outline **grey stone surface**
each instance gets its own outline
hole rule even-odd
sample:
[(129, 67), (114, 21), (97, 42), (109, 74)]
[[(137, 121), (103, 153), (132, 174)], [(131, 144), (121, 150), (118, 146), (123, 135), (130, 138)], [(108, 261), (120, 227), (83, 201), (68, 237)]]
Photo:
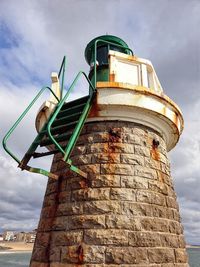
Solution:
[[(49, 179), (39, 222), (37, 236), (32, 257), (31, 267), (69, 267), (76, 266), (99, 267), (115, 267), (119, 266), (128, 267), (189, 267), (188, 262), (178, 206), (170, 172), (170, 166), (167, 156), (164, 140), (154, 131), (146, 127), (131, 122), (102, 122), (86, 124), (71, 156), (72, 162), (88, 174), (88, 179), (84, 178), (68, 170), (67, 165), (61, 160), (62, 156), (58, 153), (54, 158), (52, 165), (52, 170), (60, 175), (58, 180)], [(156, 149), (152, 144), (154, 137), (161, 143)]]

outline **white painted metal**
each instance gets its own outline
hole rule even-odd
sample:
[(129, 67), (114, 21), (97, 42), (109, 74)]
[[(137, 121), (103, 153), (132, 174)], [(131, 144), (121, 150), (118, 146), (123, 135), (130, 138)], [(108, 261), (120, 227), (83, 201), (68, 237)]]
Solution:
[(112, 81), (117, 82), (124, 83), (128, 83), (132, 85), (140, 85), (145, 87), (150, 88), (157, 92), (159, 92), (163, 91), (155, 71), (152, 64), (149, 60), (147, 60), (133, 56), (118, 52), (110, 50), (109, 53), (109, 63), (110, 75), (112, 75)]
[(136, 90), (125, 88), (109, 88), (103, 87), (101, 88), (97, 88), (97, 101), (98, 113), (93, 117), (90, 116), (87, 121), (89, 122), (93, 121), (112, 120), (128, 121), (138, 123), (152, 128), (158, 132), (162, 135), (166, 143), (168, 151), (172, 149), (176, 144), (182, 131), (183, 125), (183, 120), (179, 110), (171, 103), (166, 100), (163, 95), (163, 99), (159, 98), (157, 94), (150, 93), (149, 91), (141, 90)]
[[(44, 125), (55, 108), (57, 101), (53, 94), (51, 92), (49, 99), (43, 103), (38, 112), (36, 118), (35, 125), (38, 132), (41, 130)], [(60, 88), (58, 75), (56, 72), (52, 72), (51, 76), (52, 84), (51, 88), (52, 90), (58, 98), (59, 100), (61, 96), (61, 94)]]

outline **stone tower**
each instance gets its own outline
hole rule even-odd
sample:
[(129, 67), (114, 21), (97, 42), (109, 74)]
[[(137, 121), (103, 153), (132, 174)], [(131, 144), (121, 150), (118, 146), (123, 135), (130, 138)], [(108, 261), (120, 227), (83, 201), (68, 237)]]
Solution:
[(167, 152), (175, 146), (183, 129), (183, 118), (177, 105), (164, 94), (151, 62), (132, 55), (126, 43), (117, 37), (106, 35), (97, 38), (91, 41), (86, 48), (85, 55), (87, 61), (91, 67), (89, 77), (97, 87), (97, 94), (90, 113), (71, 156), (73, 163), (88, 174), (87, 178), (82, 177), (68, 169), (60, 153), (54, 156), (51, 172), (59, 175), (59, 180), (49, 179), (44, 199), (37, 235), (30, 266), (35, 267), (55, 267), (80, 266), (95, 267), (106, 266), (115, 267), (119, 266), (150, 267), (184, 267), (189, 266), (185, 248), (185, 244), (176, 197), (170, 172), (170, 167)]

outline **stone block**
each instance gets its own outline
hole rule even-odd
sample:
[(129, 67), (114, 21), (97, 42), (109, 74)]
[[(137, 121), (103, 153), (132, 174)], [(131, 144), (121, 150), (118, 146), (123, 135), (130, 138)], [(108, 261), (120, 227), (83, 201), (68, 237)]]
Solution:
[(160, 234), (161, 245), (162, 247), (166, 247), (177, 248), (179, 245), (179, 241), (178, 236), (177, 236), (173, 234), (165, 233), (161, 233), (163, 234)]
[(85, 229), (84, 240), (86, 244), (97, 245), (107, 245), (124, 246), (128, 245), (128, 231), (119, 229), (91, 229), (90, 230), (86, 230)]
[(58, 181), (55, 181), (55, 182), (48, 184), (45, 195), (48, 195), (53, 193), (57, 193), (58, 189)]
[(82, 155), (81, 154), (77, 155), (75, 157), (75, 155), (69, 158), (72, 160), (73, 165), (78, 165), (91, 164), (92, 162), (92, 154), (86, 154)]
[(134, 153), (137, 155), (146, 157), (150, 157), (150, 149), (146, 147), (137, 145), (135, 145), (134, 148)]
[(92, 246), (86, 245), (84, 243), (83, 248), (83, 258), (85, 263), (98, 263), (96, 264), (104, 263), (105, 259), (105, 247), (101, 246), (96, 246), (90, 245)]
[(92, 157), (92, 163), (116, 163), (120, 163), (120, 154), (118, 153), (101, 153), (97, 154), (93, 154)]
[(144, 218), (140, 218), (140, 222), (142, 230), (146, 231), (150, 231), (165, 232), (169, 232), (168, 222), (169, 221), (163, 218), (162, 219), (156, 218), (150, 218), (146, 217), (148, 218), (142, 217)]
[(144, 157), (142, 156), (137, 155), (133, 154), (122, 154), (120, 155), (121, 163), (124, 163), (132, 165), (139, 165), (144, 166)]
[(102, 201), (88, 201), (84, 203), (84, 213), (87, 214), (103, 214), (114, 213), (118, 214), (121, 213), (122, 208), (121, 207), (121, 203), (117, 202), (119, 201), (115, 201), (107, 200), (109, 201), (104, 201), (100, 200)]
[(96, 175), (93, 177), (91, 177), (90, 182), (90, 186), (93, 187), (120, 187), (120, 176), (118, 175), (108, 175), (110, 174), (105, 175), (101, 174), (103, 175)]
[(129, 245), (135, 247), (160, 247), (161, 245), (160, 237), (158, 233), (148, 232), (130, 232), (129, 235)]
[(63, 191), (59, 193), (58, 198), (59, 203), (62, 203), (69, 202), (71, 197), (71, 192), (67, 191)]
[(178, 236), (179, 242), (179, 248), (185, 248), (186, 246), (185, 240), (183, 235), (179, 235), (181, 236)]
[(60, 262), (61, 260), (61, 253), (62, 247), (58, 247), (59, 246), (55, 247), (51, 247), (50, 250), (49, 256), (50, 262)]
[(140, 166), (135, 166), (134, 173), (135, 176), (138, 176), (150, 179), (155, 179), (156, 181), (157, 177), (157, 172), (154, 170), (146, 167)]
[(169, 214), (170, 211), (166, 208), (161, 206), (155, 205), (153, 205), (151, 206), (152, 210), (152, 215), (153, 217), (166, 218), (171, 219), (171, 216)]
[(170, 176), (166, 174), (161, 171), (157, 171), (157, 177), (158, 181), (159, 181), (166, 184), (170, 187), (173, 187), (173, 184), (171, 176)]
[(128, 176), (121, 176), (121, 186), (123, 187), (137, 189), (148, 189), (148, 180), (144, 178), (135, 176), (131, 176), (132, 175)]
[(45, 233), (44, 231), (44, 233), (40, 232), (39, 233), (38, 231), (37, 236), (35, 243), (35, 247), (39, 248), (40, 247), (44, 247), (44, 248), (48, 246), (50, 238), (50, 232)]
[(56, 205), (54, 204), (55, 205), (45, 207), (42, 209), (41, 216), (43, 218), (51, 218), (55, 216), (56, 209)]
[(108, 143), (94, 143), (96, 144), (91, 144), (87, 145), (87, 153), (90, 154), (102, 153), (106, 153), (110, 152), (108, 147)]
[(60, 217), (55, 217), (53, 221), (52, 220), (52, 225), (51, 229), (53, 230), (62, 231), (60, 230), (65, 231), (67, 228), (67, 224), (68, 218), (65, 216), (58, 216)]
[(115, 200), (126, 200), (135, 201), (136, 197), (136, 190), (127, 188), (111, 188), (110, 193), (110, 199)]
[(92, 164), (88, 165), (83, 165), (79, 166), (82, 171), (85, 172), (90, 176), (97, 175), (95, 174), (100, 174), (100, 164)]
[(69, 191), (77, 189), (86, 188), (90, 187), (90, 183), (89, 176), (87, 179), (83, 177), (78, 175), (77, 177), (74, 177), (70, 179), (68, 179), (67, 186), (67, 190)]
[(141, 230), (140, 219), (138, 218), (134, 218), (123, 215), (106, 215), (106, 227), (109, 229), (125, 229), (133, 231), (139, 231)]
[(168, 195), (168, 186), (162, 182), (155, 180), (157, 181), (153, 180), (149, 180), (148, 184), (148, 188), (152, 191), (154, 191), (160, 193), (164, 195)]
[(69, 246), (65, 247), (62, 248), (61, 257), (61, 262), (64, 263), (64, 262), (67, 263), (82, 264), (84, 262), (83, 255), (83, 250), (82, 245), (78, 244), (80, 245), (73, 246)]
[(174, 220), (180, 222), (181, 220), (179, 211), (175, 209), (172, 209), (173, 217)]
[(149, 262), (152, 263), (174, 263), (175, 261), (174, 249), (164, 248), (149, 248), (148, 250), (148, 254)]
[(152, 169), (160, 170), (160, 162), (148, 157), (144, 157), (144, 166)]
[(160, 167), (161, 165), (161, 171), (167, 175), (170, 176), (171, 172), (170, 174), (170, 169), (169, 165), (165, 164), (161, 162)]
[(63, 203), (58, 205), (56, 213), (56, 216), (69, 215), (74, 215), (83, 214), (83, 203), (79, 202), (75, 202), (71, 203)]
[(84, 188), (86, 189), (81, 189), (73, 191), (72, 194), (72, 201), (78, 201), (95, 200), (108, 200), (110, 197), (110, 189), (108, 188)]
[(134, 146), (133, 144), (119, 143), (114, 142), (116, 143), (114, 143), (110, 142), (109, 145), (109, 152), (112, 153), (123, 153), (134, 154)]
[(166, 206), (166, 198), (163, 194), (155, 192), (152, 192), (152, 202), (150, 203), (157, 205)]
[(185, 249), (176, 249), (175, 252), (175, 258), (177, 263), (186, 263), (188, 262), (188, 258), (187, 253)]
[[(124, 264), (134, 264), (134, 267), (136, 263), (137, 264), (148, 263), (147, 250), (143, 248), (122, 247), (121, 247), (112, 247), (106, 249), (105, 260), (106, 263), (111, 264), (116, 264), (122, 266), (124, 266)], [(133, 265), (129, 265), (127, 266), (131, 266)]]
[(81, 229), (96, 228), (94, 229), (101, 228), (105, 228), (105, 215), (80, 215), (78, 216), (68, 216), (67, 221), (67, 225), (68, 229)]
[(46, 195), (43, 202), (43, 208), (46, 207), (50, 206), (55, 205), (57, 199), (57, 195), (55, 192), (54, 194)]
[(153, 200), (154, 194), (151, 192), (147, 190), (138, 190), (136, 196), (136, 201), (138, 202), (149, 203), (151, 204)]
[(130, 217), (135, 216), (152, 216), (152, 209), (151, 205), (143, 203), (126, 202), (125, 201), (122, 205), (122, 213), (125, 214)]
[(37, 231), (39, 232), (43, 231), (42, 232), (50, 231), (52, 227), (52, 218), (42, 218), (41, 216), (38, 226)]
[(133, 175), (134, 173), (134, 166), (126, 164), (101, 164), (101, 174), (107, 174), (124, 175)]
[(32, 257), (31, 259), (32, 261), (47, 262), (48, 256), (48, 247), (39, 247), (41, 248), (36, 247), (36, 249), (35, 247), (32, 253)]
[(178, 209), (179, 207), (178, 208), (178, 204), (176, 200), (177, 199), (175, 199), (171, 197), (166, 197), (166, 202), (167, 206), (171, 208), (179, 210)]
[(142, 144), (142, 138), (140, 136), (130, 133), (125, 133), (127, 132), (121, 134), (121, 138), (123, 143), (135, 144), (140, 145)]
[(58, 231), (52, 232), (52, 236), (51, 243), (52, 246), (69, 246), (81, 243), (83, 239), (83, 232), (79, 230), (80, 231)]
[(175, 234), (179, 235), (182, 234), (183, 234), (183, 229), (182, 225), (178, 222), (174, 221), (169, 221), (169, 232)]

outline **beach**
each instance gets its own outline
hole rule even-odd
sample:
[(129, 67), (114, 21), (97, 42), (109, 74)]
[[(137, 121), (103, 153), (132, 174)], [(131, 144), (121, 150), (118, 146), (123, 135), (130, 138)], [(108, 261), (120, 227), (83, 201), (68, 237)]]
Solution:
[(21, 252), (31, 252), (33, 249), (34, 243), (17, 242), (0, 242), (0, 252), (3, 251)]

